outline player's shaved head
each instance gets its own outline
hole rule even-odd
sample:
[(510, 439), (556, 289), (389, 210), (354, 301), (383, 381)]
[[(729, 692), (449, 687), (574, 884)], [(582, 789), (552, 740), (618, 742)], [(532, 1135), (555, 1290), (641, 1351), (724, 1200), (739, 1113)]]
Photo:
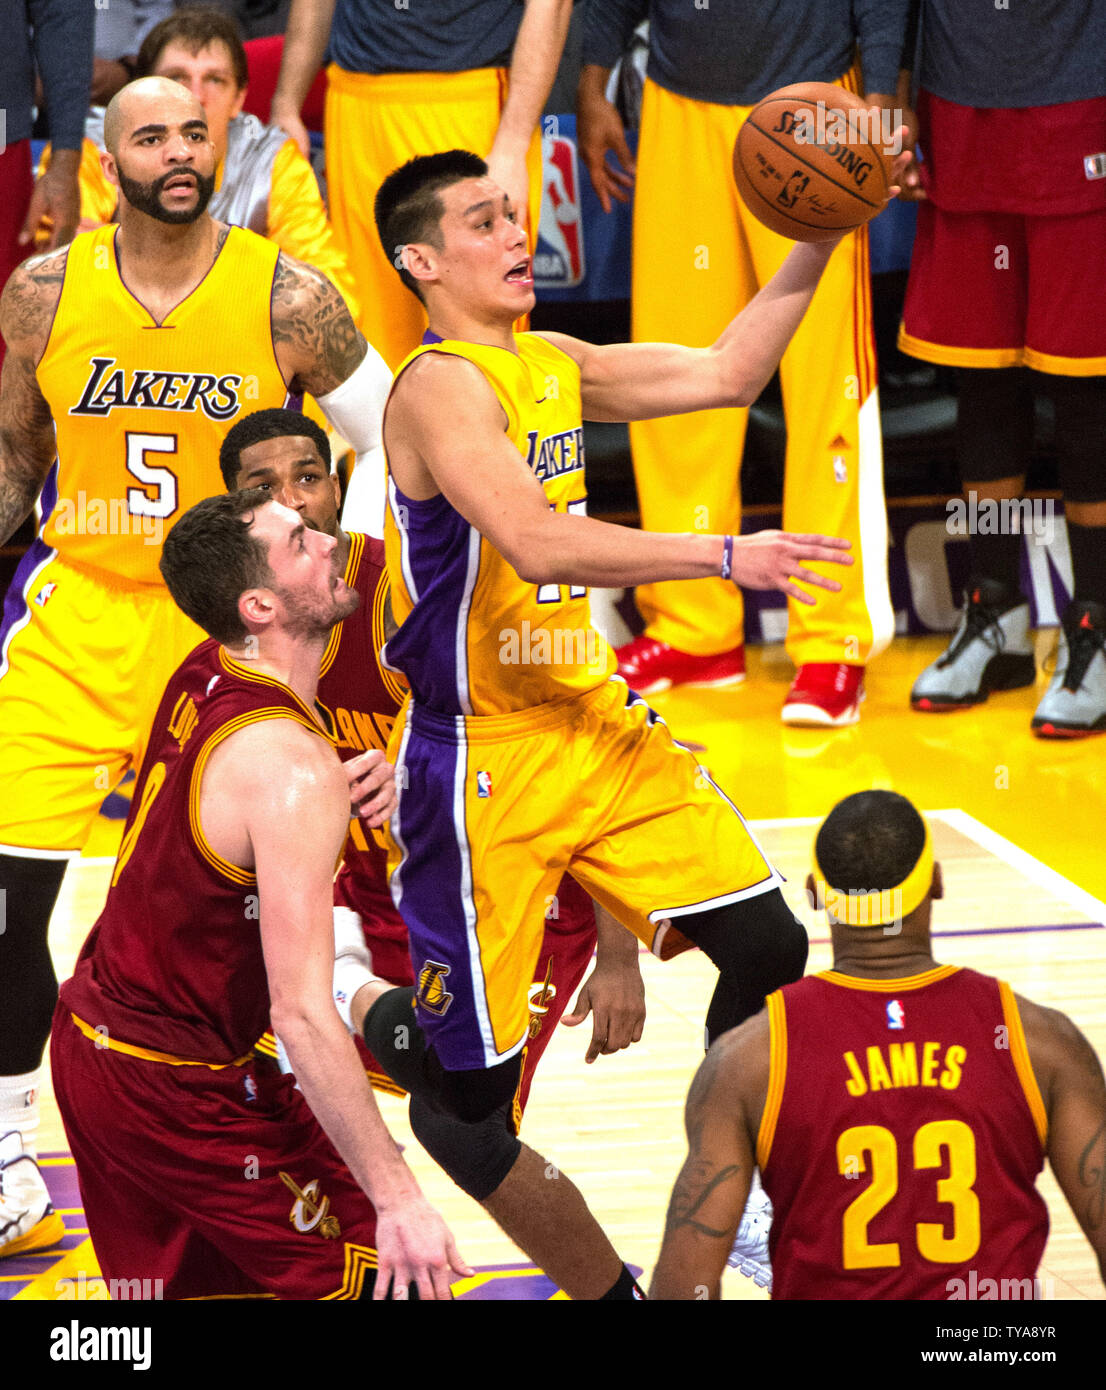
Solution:
[(207, 124), (203, 108), (198, 100), (181, 84), (163, 77), (145, 77), (128, 84), (113, 97), (105, 111), (104, 124), (104, 142), (108, 152), (117, 157), (123, 138), (143, 126), (175, 124), (191, 119), (197, 119)]

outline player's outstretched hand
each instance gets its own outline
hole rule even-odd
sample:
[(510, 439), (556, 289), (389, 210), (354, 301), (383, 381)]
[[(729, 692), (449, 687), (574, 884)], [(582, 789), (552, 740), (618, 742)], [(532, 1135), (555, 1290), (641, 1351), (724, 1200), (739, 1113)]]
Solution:
[(379, 749), (370, 749), (343, 764), (349, 784), (351, 812), (361, 818), (370, 829), (384, 825), (394, 810), (398, 800), (395, 782), (395, 769)]
[(373, 1296), (375, 1301), (391, 1298), (399, 1300), (408, 1298), (408, 1287), (412, 1282), (417, 1286), (420, 1299), (426, 1301), (450, 1299), (450, 1272), (460, 1276), (471, 1276), (474, 1272), (459, 1254), (452, 1235), (437, 1210), (419, 1193), (399, 1205), (377, 1211), (377, 1275)]
[(593, 971), (582, 987), (573, 1011), (562, 1018), (563, 1025), (574, 1027), (582, 1023), (590, 1012), (593, 1018), (593, 1034), (584, 1060), (590, 1065), (601, 1054), (608, 1055), (628, 1047), (641, 1040), (646, 1016), (644, 985), (636, 965), (631, 970), (597, 963)]
[(804, 568), (804, 562), (824, 562), (853, 565), (853, 557), (847, 553), (852, 545), (848, 540), (814, 534), (795, 534), (772, 530), (762, 530), (746, 536), (735, 537), (733, 549), (732, 580), (740, 586), (758, 590), (778, 589), (800, 602), (810, 605), (815, 603), (815, 597), (798, 586), (798, 581), (834, 592), (840, 591), (842, 584)]

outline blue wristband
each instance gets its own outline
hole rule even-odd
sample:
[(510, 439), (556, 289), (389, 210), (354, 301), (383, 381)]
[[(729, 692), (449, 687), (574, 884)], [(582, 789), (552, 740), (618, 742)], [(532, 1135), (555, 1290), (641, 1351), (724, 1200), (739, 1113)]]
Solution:
[(733, 535), (728, 534), (723, 537), (723, 556), (721, 568), (721, 579), (726, 580), (731, 579), (733, 568), (733, 557), (734, 539)]

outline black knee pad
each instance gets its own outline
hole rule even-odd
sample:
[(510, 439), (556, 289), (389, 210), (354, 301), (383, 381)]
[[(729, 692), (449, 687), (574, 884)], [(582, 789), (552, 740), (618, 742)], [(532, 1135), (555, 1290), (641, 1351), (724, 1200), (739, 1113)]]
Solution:
[(479, 1122), (491, 1116), (499, 1107), (513, 1099), (521, 1073), (522, 1053), (487, 1069), (447, 1071), (427, 1043), (412, 1006), (415, 993), (413, 986), (386, 991), (370, 1008), (363, 1023), (364, 1040), (386, 1073), (414, 1096), (423, 1096), (467, 1123)]
[(521, 1145), (511, 1126), (512, 1101), (508, 1101), (478, 1123), (466, 1123), (419, 1096), (412, 1096), (409, 1113), (411, 1127), (417, 1139), (460, 1189), (481, 1203), (497, 1190), (517, 1160)]
[(4, 920), (0, 938), (0, 1075), (22, 1075), (38, 1067), (50, 1030), (57, 997), (57, 982), (48, 947), (48, 925), (67, 866), (64, 860), (47, 860), (0, 854), (0, 888), (4, 894)]
[(415, 987), (403, 987), (390, 990), (379, 997), (367, 1012), (363, 1022), (363, 1038), (379, 1064), (391, 1078), (409, 1092), (424, 1091), (429, 1083), (426, 1042), (414, 1010)]
[(678, 928), (708, 956), (719, 970), (719, 980), (707, 1017), (708, 1041), (760, 1011), (767, 995), (783, 985), (801, 979), (807, 962), (808, 941), (805, 929), (794, 916), (778, 888), (732, 904), (678, 918)]
[(521, 1052), (506, 1061), (485, 1069), (453, 1071), (443, 1069), (435, 1054), (431, 1050), (428, 1069), (433, 1077), (434, 1095), (439, 1104), (456, 1117), (469, 1124), (485, 1121), (513, 1101), (521, 1077), (522, 1057)]

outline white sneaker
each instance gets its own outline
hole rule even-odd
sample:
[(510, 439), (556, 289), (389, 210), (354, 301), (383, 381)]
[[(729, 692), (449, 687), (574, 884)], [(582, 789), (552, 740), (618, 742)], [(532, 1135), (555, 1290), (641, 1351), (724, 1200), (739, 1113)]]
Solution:
[(728, 1265), (744, 1275), (753, 1279), (757, 1286), (770, 1291), (772, 1286), (772, 1272), (769, 1255), (769, 1234), (773, 1213), (771, 1201), (762, 1188), (759, 1172), (754, 1174), (753, 1182), (732, 1249), (727, 1261)]
[(65, 1235), (64, 1221), (54, 1210), (47, 1187), (36, 1161), (23, 1151), (22, 1138), (18, 1131), (12, 1131), (0, 1138), (0, 1259), (6, 1258), (56, 1245)]

